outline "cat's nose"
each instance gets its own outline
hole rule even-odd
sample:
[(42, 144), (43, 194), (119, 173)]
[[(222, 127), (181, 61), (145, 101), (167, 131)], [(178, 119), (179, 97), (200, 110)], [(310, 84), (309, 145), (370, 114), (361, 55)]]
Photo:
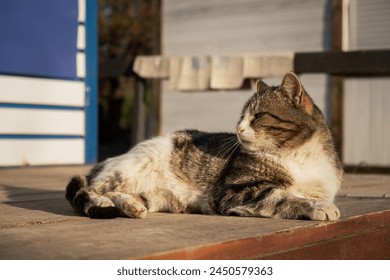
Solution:
[(241, 134), (245, 129), (246, 128), (241, 127), (237, 127), (236, 129), (237, 133)]

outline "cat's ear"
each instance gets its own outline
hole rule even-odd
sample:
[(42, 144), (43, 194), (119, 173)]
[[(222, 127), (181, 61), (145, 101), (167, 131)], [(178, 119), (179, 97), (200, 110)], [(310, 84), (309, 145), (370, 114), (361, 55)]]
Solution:
[(284, 77), (280, 86), (281, 90), (288, 94), (294, 101), (297, 105), (301, 106), (305, 111), (307, 113), (310, 115), (313, 115), (314, 105), (312, 100), (303, 87), (300, 80), (299, 79), (295, 73), (291, 72), (288, 72)]
[(257, 80), (256, 83), (256, 93), (260, 93), (263, 89), (270, 87), (269, 86), (261, 80)]

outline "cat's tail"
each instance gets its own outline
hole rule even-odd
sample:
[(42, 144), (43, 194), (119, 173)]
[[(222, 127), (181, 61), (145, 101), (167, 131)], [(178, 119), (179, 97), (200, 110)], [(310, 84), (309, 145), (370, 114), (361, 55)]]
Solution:
[(113, 206), (102, 207), (95, 204), (90, 195), (87, 189), (88, 186), (87, 181), (85, 176), (74, 176), (67, 185), (66, 190), (66, 198), (69, 202), (77, 214), (85, 215), (91, 218), (102, 219), (111, 219), (120, 216), (120, 210)]

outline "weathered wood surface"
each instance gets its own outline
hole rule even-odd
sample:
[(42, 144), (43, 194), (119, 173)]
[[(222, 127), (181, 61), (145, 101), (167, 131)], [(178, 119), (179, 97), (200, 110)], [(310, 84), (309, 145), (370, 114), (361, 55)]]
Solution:
[(76, 167), (60, 167), (5, 169), (0, 169), (0, 259), (132, 259), (136, 258), (153, 259), (233, 259), (241, 258), (336, 259), (342, 258), (363, 259), (390, 259), (390, 176), (378, 175), (346, 175), (343, 187), (337, 200), (337, 205), (341, 208), (342, 218), (337, 222), (322, 222), (195, 215), (156, 213), (148, 215), (146, 219), (140, 220), (121, 218), (110, 220), (94, 220), (76, 216), (64, 197), (64, 187), (72, 174), (84, 174), (90, 167), (84, 166)]
[(357, 51), (341, 52), (342, 51), (329, 52), (296, 53), (294, 60), (294, 71), (298, 73), (326, 73), (347, 76), (390, 76), (390, 51), (373, 50), (371, 51)]

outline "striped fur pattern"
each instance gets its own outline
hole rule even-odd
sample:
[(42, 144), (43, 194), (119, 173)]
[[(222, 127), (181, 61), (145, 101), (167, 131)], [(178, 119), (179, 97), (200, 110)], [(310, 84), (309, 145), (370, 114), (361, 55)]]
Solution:
[(287, 73), (278, 87), (270, 87), (261, 81), (257, 81), (257, 91), (244, 106), (241, 117), (236, 127), (236, 133), (210, 133), (193, 130), (185, 130), (154, 138), (141, 143), (124, 155), (109, 159), (96, 165), (87, 176), (73, 176), (66, 189), (66, 197), (77, 213), (94, 218), (114, 218), (120, 216), (135, 218), (144, 218), (148, 212), (196, 213), (293, 219), (324, 220), (337, 220), (341, 214), (333, 201), (342, 179), (342, 168), (333, 146), (333, 141), (329, 130), (320, 111), (313, 102), (294, 73)]

